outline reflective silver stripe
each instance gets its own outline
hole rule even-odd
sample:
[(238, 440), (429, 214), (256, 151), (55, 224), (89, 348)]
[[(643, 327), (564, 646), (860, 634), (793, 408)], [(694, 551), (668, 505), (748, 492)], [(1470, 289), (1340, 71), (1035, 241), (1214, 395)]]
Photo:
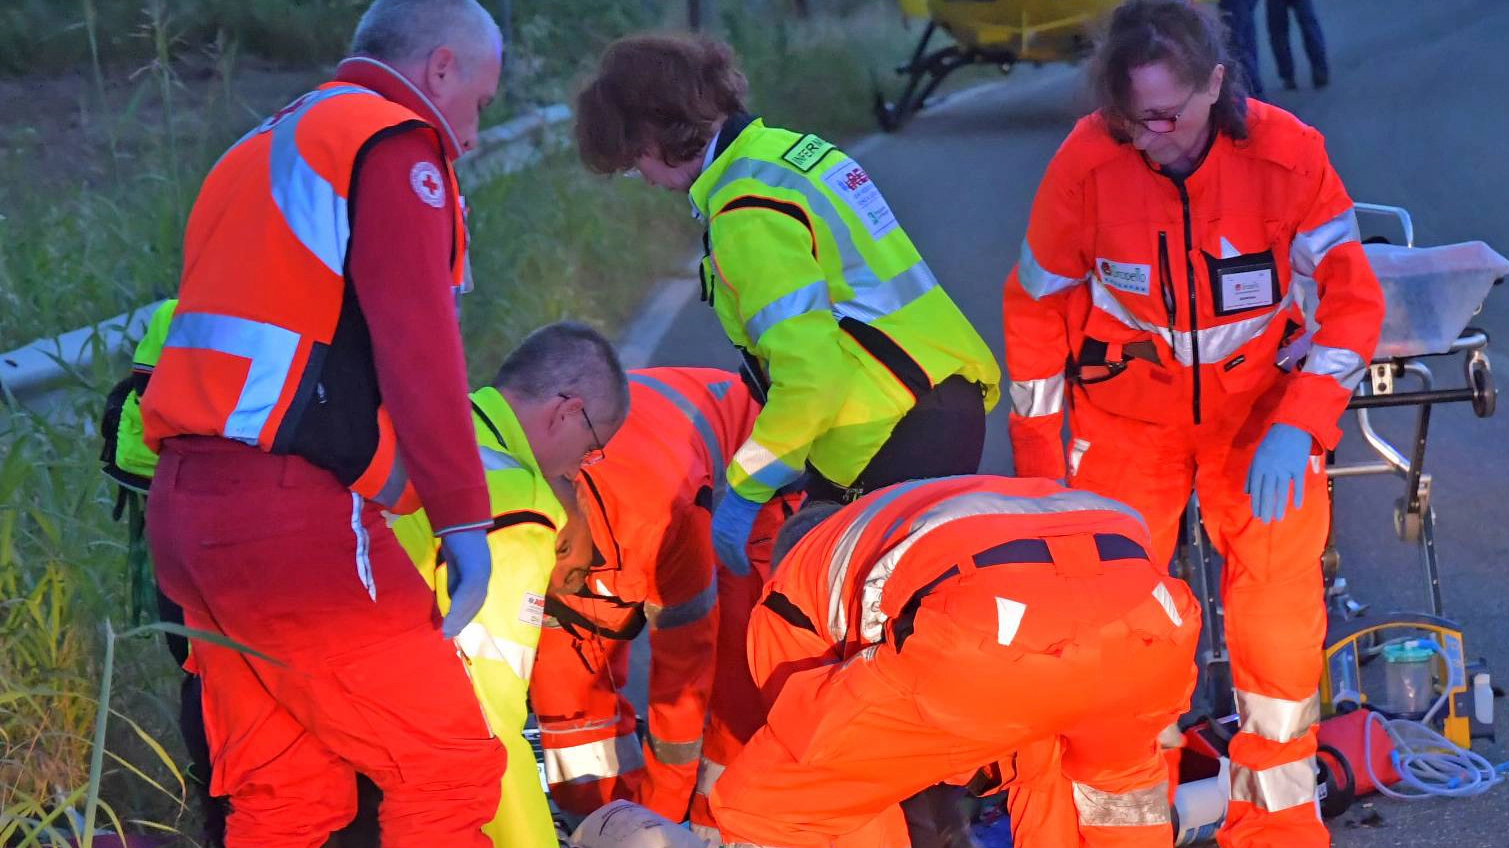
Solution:
[(802, 473), (802, 469), (793, 468), (782, 461), (778, 456), (751, 437), (739, 449), (732, 459), (748, 476), (765, 486), (776, 489), (789, 483)]
[[(1276, 307), (1240, 321), (1204, 328), (1199, 331), (1200, 361), (1204, 364), (1216, 363), (1232, 355), (1244, 345), (1263, 334), (1278, 316), (1285, 315), (1294, 301), (1297, 289), (1291, 288)], [(1158, 335), (1171, 347), (1178, 362), (1186, 366), (1193, 366), (1194, 362), (1191, 333), (1185, 330), (1170, 331), (1168, 327), (1135, 318), (1106, 286), (1093, 276), (1090, 282), (1093, 305), (1127, 327)]]
[(693, 834), (704, 841), (708, 848), (720, 848), (723, 844), (721, 840), (721, 833), (716, 826), (704, 825), (693, 823), (689, 827)]
[(1260, 809), (1272, 813), (1315, 802), (1317, 787), (1316, 774), (1313, 757), (1261, 770), (1254, 770), (1236, 762), (1231, 762), (1231, 800), (1251, 803)]
[(854, 288), (854, 298), (834, 304), (833, 311), (837, 317), (849, 317), (865, 323), (871, 323), (895, 313), (940, 285), (926, 263), (920, 260), (916, 263), (889, 280), (873, 285)]
[(547, 779), (551, 785), (565, 783), (584, 783), (618, 776), (644, 768), (643, 752), (637, 736), (632, 733), (610, 739), (561, 748), (544, 747), (543, 756)]
[[(892, 545), (868, 572), (861, 590), (859, 633), (864, 642), (879, 643), (887, 617), (880, 603), (885, 584), (906, 552), (929, 533), (957, 520), (980, 515), (1014, 515), (1066, 513), (1088, 511), (1113, 511), (1126, 515), (1145, 527), (1140, 515), (1133, 509), (1116, 501), (1084, 491), (1065, 491), (1042, 497), (1020, 497), (985, 491), (974, 491), (959, 494), (935, 503), (911, 522), (905, 538)], [(845, 585), (854, 549), (865, 527), (884, 506), (916, 486), (933, 481), (915, 481), (888, 491), (891, 495), (880, 497), (854, 520), (841, 538), (830, 567), (828, 586), (837, 588)], [(840, 642), (848, 638), (848, 624), (841, 591), (829, 592), (829, 629), (834, 638)]]
[(1309, 350), (1303, 372), (1330, 377), (1349, 393), (1357, 387), (1366, 371), (1367, 364), (1358, 353), (1349, 349), (1315, 345)]
[(299, 334), (285, 328), (244, 318), (216, 314), (177, 312), (172, 319), (163, 349), (183, 348), (214, 351), (248, 360), (248, 370), (237, 404), (223, 425), (223, 436), (255, 446), (277, 403), (290, 374), (299, 344)]
[(691, 421), (703, 441), (713, 466), (714, 478), (717, 487), (721, 488), (726, 474), (723, 449), (712, 424), (697, 406), (681, 392), (663, 381), (641, 373), (630, 373), (628, 377), (629, 381), (643, 386), (659, 394), (675, 406)]
[(701, 754), (703, 742), (702, 738), (684, 742), (669, 742), (659, 739), (652, 734), (648, 737), (648, 742), (651, 752), (658, 761), (667, 765), (686, 765), (697, 761)]
[(483, 445), (479, 445), (479, 453), (482, 464), (485, 471), (504, 471), (522, 468), (522, 464), (509, 453)]
[(714, 609), (717, 601), (717, 585), (715, 576), (707, 587), (695, 596), (681, 603), (663, 607), (648, 603), (644, 607), (646, 617), (651, 628), (659, 630), (669, 629), (701, 621)]
[(363, 498), (355, 492), (351, 492), (353, 506), (351, 522), (356, 542), (355, 566), (359, 579), (372, 601), (376, 601), (377, 595), (370, 557), (370, 539), (362, 520)]
[(791, 190), (802, 194), (811, 213), (822, 221), (837, 246), (842, 264), (845, 281), (855, 291), (880, 285), (881, 281), (856, 248), (849, 226), (822, 188), (800, 173), (780, 165), (756, 159), (736, 159), (729, 164), (718, 182), (708, 194), (711, 198), (733, 182), (742, 179), (752, 179), (765, 185)]
[(1115, 827), (1168, 826), (1171, 822), (1171, 813), (1168, 800), (1168, 784), (1164, 782), (1153, 787), (1121, 793), (1107, 792), (1074, 781), (1072, 788), (1079, 824), (1086, 827)]
[(571, 721), (561, 722), (554, 722), (548, 721), (540, 723), (540, 731), (543, 737), (553, 734), (579, 733), (585, 731), (607, 729), (616, 727), (619, 721), (617, 714), (605, 718), (584, 722)]
[(1013, 412), (1020, 417), (1036, 417), (1059, 414), (1063, 409), (1065, 385), (1065, 376), (1061, 373), (1046, 378), (1011, 382), (1009, 388)]
[(699, 772), (696, 784), (695, 793), (706, 796), (710, 795), (714, 786), (725, 770), (726, 766), (704, 756), (701, 760), (699, 767)]
[(875, 495), (866, 507), (845, 530), (834, 550), (830, 566), (827, 585), (836, 588), (829, 592), (828, 621), (831, 635), (835, 642), (842, 642), (848, 628), (847, 615), (842, 598), (843, 593), (835, 590), (845, 584), (852, 559), (859, 540), (871, 520), (890, 503), (910, 491), (930, 481), (914, 480), (886, 489)]
[(316, 92), (289, 114), (273, 123), (269, 160), (270, 189), (273, 201), (293, 235), (334, 274), (342, 275), (350, 236), (347, 200), (342, 194), (344, 187), (338, 189), (321, 176), (300, 153), (296, 140), (298, 124), (314, 105), (335, 96), (350, 94), (377, 96), (375, 92), (363, 88), (343, 87)]
[(752, 344), (758, 344), (762, 336), (773, 327), (785, 321), (810, 312), (827, 310), (830, 305), (826, 280), (818, 280), (786, 294), (772, 301), (757, 311), (746, 323), (745, 330)]
[(1252, 733), (1264, 739), (1278, 743), (1288, 743), (1303, 737), (1320, 719), (1320, 704), (1318, 692), (1298, 702), (1244, 691), (1237, 688), (1234, 693), (1242, 731)]
[(1170, 591), (1163, 582), (1159, 582), (1152, 591), (1153, 596), (1175, 627), (1183, 626), (1183, 620), (1177, 609), (1175, 602)]
[(1085, 281), (1085, 277), (1073, 278), (1052, 273), (1043, 268), (1036, 259), (1028, 241), (1024, 239), (1022, 244), (1021, 253), (1017, 268), (1018, 278), (1025, 291), (1035, 300), (1040, 300), (1047, 296), (1072, 287)]
[(489, 660), (505, 663), (521, 681), (527, 683), (531, 678), (536, 649), (490, 633), (480, 621), (472, 620), (456, 638), (455, 642), (462, 653), (472, 660)]
[(1331, 250), (1347, 242), (1360, 242), (1360, 233), (1354, 207), (1349, 207), (1334, 218), (1308, 231), (1297, 233), (1291, 245), (1290, 262), (1293, 272), (1313, 278), (1316, 270)]

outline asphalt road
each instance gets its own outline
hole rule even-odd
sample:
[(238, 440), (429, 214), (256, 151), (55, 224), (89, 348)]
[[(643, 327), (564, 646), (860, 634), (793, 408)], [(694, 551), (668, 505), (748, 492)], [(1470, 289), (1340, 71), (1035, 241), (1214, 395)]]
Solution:
[[(1420, 245), (1480, 239), (1509, 254), (1509, 81), (1504, 44), (1509, 35), (1509, 3), (1497, 0), (1331, 0), (1319, 3), (1330, 50), (1333, 82), (1327, 90), (1279, 91), (1264, 32), (1260, 40), (1271, 99), (1325, 132), (1333, 162), (1355, 199), (1406, 206), (1413, 213)], [(865, 165), (941, 280), (992, 344), (1001, 347), (1000, 285), (1018, 253), (1032, 194), (1053, 152), (1083, 109), (1078, 68), (1020, 68), (1009, 78), (928, 111), (897, 135), (864, 140), (848, 147)], [(1509, 564), (1509, 412), (1482, 421), (1461, 405), (1435, 411), (1426, 466), (1433, 476), (1445, 611), (1466, 628), (1468, 655), (1482, 655), (1509, 681), (1509, 613), (1503, 588)], [(1335, 533), (1355, 596), (1379, 610), (1423, 609), (1427, 595), (1416, 551), (1392, 535), (1392, 504), (1405, 490), (1401, 480), (1375, 477), (1338, 483)], [(1375, 799), (1332, 824), (1336, 846), (1509, 846), (1509, 786), (1478, 799), (1405, 803)], [(712, 314), (693, 297), (681, 307), (652, 357), (655, 364), (736, 364)], [(1509, 291), (1497, 290), (1475, 322), (1496, 337), (1509, 340)], [(992, 420), (984, 470), (1002, 472), (1010, 468), (1003, 414)], [(1384, 432), (1406, 436), (1414, 413), (1400, 410), (1375, 416)], [(1364, 459), (1366, 448), (1352, 426), (1340, 458)], [(1496, 762), (1509, 758), (1502, 746), (1478, 744)], [(1437, 374), (1442, 384), (1462, 379), (1454, 365)], [(1302, 81), (1308, 79), (1296, 33), (1292, 33)], [(1509, 720), (1499, 719), (1499, 734), (1509, 733)], [(1358, 823), (1365, 813), (1376, 821), (1369, 827)]]

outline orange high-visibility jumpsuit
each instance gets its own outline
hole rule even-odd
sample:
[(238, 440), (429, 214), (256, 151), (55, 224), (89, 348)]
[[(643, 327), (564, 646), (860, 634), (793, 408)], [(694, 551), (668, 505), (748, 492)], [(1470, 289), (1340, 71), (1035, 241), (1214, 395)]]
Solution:
[[(1249, 100), (1249, 137), (1239, 142), (1219, 132), (1196, 171), (1179, 181), (1157, 171), (1131, 146), (1115, 143), (1099, 115), (1083, 118), (1053, 159), (1035, 198), (1021, 258), (1006, 283), (1004, 315), (1013, 408), (1009, 426), (1018, 474), (1067, 478), (1070, 485), (1125, 501), (1146, 517), (1155, 564), (1168, 563), (1176, 545), (1179, 520), (1192, 491), (1198, 492), (1204, 524), (1226, 564), (1223, 589), (1224, 618), (1241, 729), (1232, 743), (1232, 805), (1219, 839), (1226, 848), (1269, 846), (1316, 848), (1330, 844), (1315, 800), (1314, 753), (1325, 616), (1320, 560), (1330, 520), (1323, 453), (1340, 439), (1339, 419), (1374, 350), (1385, 310), (1380, 289), (1359, 243), (1353, 203), (1330, 164), (1320, 134), (1277, 107)], [(1254, 452), (1275, 422), (1300, 428), (1315, 440), (1303, 482), (1303, 505), (1271, 525), (1255, 519), (1245, 487)], [(1294, 344), (1304, 327), (1297, 276), (1313, 278), (1317, 295), (1302, 309), (1316, 326), (1301, 368)], [(1072, 443), (1066, 461), (1061, 438), (1066, 387)]]
[[(630, 372), (631, 412), (603, 461), (584, 470), (577, 483), (578, 501), (599, 555), (580, 593), (551, 600), (531, 686), (531, 699), (541, 727), (547, 777), (554, 800), (563, 810), (583, 816), (617, 797), (632, 800), (678, 822), (687, 816), (699, 772), (715, 774), (764, 718), (746, 663), (743, 636), (750, 609), (757, 600), (770, 543), (790, 503), (778, 498), (762, 515), (751, 542), (752, 571), (739, 575), (715, 559), (709, 533), (709, 507), (722, 488), (727, 460), (748, 436), (760, 408), (736, 374), (712, 369), (654, 368)], [(637, 737), (635, 710), (622, 692), (628, 680), (629, 644), (647, 622), (650, 629), (649, 734), (643, 745)]]
[(966, 784), (979, 769), (1059, 744), (1077, 818), (1065, 831), (1088, 846), (1168, 846), (1171, 837), (1166, 772), (1155, 737), (1186, 708), (1195, 680), (1193, 654), (1201, 616), (1189, 589), (1147, 562), (1148, 532), (1132, 509), (1092, 493), (1068, 491), (1049, 481), (965, 476), (903, 483), (863, 497), (817, 526), (780, 563), (750, 624), (750, 667), (772, 707), (765, 725), (714, 787), (712, 803), (726, 843), (768, 846), (907, 846), (908, 838), (899, 802), (939, 782)]

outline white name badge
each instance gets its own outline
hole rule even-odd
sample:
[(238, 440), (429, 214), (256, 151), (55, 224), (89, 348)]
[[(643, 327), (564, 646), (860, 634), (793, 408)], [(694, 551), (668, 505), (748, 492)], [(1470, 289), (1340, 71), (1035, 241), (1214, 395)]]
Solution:
[(1272, 306), (1275, 302), (1276, 287), (1274, 283), (1273, 268), (1260, 268), (1252, 270), (1219, 272), (1222, 311), (1227, 312), (1268, 306)]
[(879, 239), (898, 226), (895, 216), (878, 189), (861, 166), (851, 158), (847, 158), (839, 164), (822, 175), (822, 180), (859, 218), (872, 238)]

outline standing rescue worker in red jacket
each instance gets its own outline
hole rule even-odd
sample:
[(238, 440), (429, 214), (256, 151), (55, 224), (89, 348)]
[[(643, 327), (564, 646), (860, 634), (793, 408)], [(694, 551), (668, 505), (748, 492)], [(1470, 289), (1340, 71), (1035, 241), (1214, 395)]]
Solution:
[[(1329, 522), (1324, 453), (1338, 444), (1340, 418), (1374, 351), (1384, 312), (1381, 292), (1360, 245), (1352, 201), (1330, 163), (1320, 133), (1280, 109), (1246, 98), (1224, 50), (1220, 26), (1182, 0), (1131, 0), (1116, 10), (1092, 71), (1101, 108), (1080, 121), (1050, 163), (1034, 203), (1020, 260), (1006, 283), (1004, 310), (1012, 408), (1010, 431), (1018, 474), (1053, 478), (1124, 501), (1143, 514), (1152, 533), (1154, 563), (1166, 564), (1175, 548), (1179, 519), (1193, 489), (1198, 494), (1205, 525), (1226, 563), (1222, 600), (1241, 730), (1231, 744), (1232, 804), (1219, 840), (1225, 846), (1325, 847), (1329, 840), (1316, 808), (1314, 759), (1325, 614), (1320, 560)], [(1307, 340), (1294, 279), (1313, 278), (1319, 301), (1305, 306), (1316, 329)], [(1066, 463), (1060, 433), (1067, 394), (1073, 440)]]
[[(319, 846), (355, 813), (355, 772), (369, 775), (383, 789), (383, 843), (392, 846), (489, 846), (480, 828), (496, 812), (506, 756), (486, 726), (452, 637), (472, 618), (485, 597), (491, 566), (485, 535), (491, 514), (471, 415), (454, 297), (467, 283), (465, 213), (451, 163), (475, 143), (480, 110), (495, 96), (503, 48), (497, 25), (475, 0), (376, 0), (362, 19), (337, 77), (275, 113), (225, 153), (207, 177), (188, 220), (180, 300), (142, 409), (146, 443), (162, 455), (148, 506), (152, 551), (164, 592), (184, 607), (187, 626), (222, 635), (278, 661), (195, 640), (192, 661), (203, 680), (205, 718), (214, 764), (214, 794), (231, 796), (227, 846)], [(422, 500), (450, 563), (452, 606), (441, 627), (435, 599), (389, 530), (381, 511), (411, 512)]]
[[(717, 369), (662, 367), (629, 372), (631, 410), (608, 455), (580, 472), (547, 607), (530, 694), (541, 727), (546, 774), (555, 804), (581, 817), (616, 798), (630, 799), (676, 822), (690, 815), (703, 834), (717, 837), (706, 803), (707, 789), (763, 721), (764, 713), (748, 669), (744, 637), (751, 612), (767, 579), (770, 547), (780, 523), (797, 506), (797, 494), (777, 496), (761, 511), (747, 552), (749, 567), (716, 559), (708, 526), (714, 502), (725, 493), (727, 463), (753, 430), (760, 408), (738, 374)], [(630, 642), (648, 624), (650, 650), (648, 738), (640, 744), (634, 707), (622, 693), (628, 681)]]
[(1048, 480), (960, 476), (903, 483), (872, 493), (836, 512), (834, 504), (809, 505), (785, 524), (774, 548), (775, 573), (751, 619), (748, 638), (751, 669), (770, 708), (769, 718), (713, 788), (712, 806), (726, 845), (772, 848), (900, 848), (923, 843), (909, 833), (901, 803), (941, 782), (981, 789), (1011, 778), (1018, 752), (1034, 756), (1044, 747), (1060, 746), (1064, 785), (1051, 806), (1036, 802), (1031, 824), (1013, 819), (1013, 837), (1022, 848), (1081, 846), (1152, 848), (1171, 845), (1168, 773), (1157, 746), (1158, 731), (1185, 710), (1197, 676), (1193, 661), (1201, 613), (1188, 587), (1148, 561), (1148, 531), (1130, 507), (1091, 493), (1070, 491)]

